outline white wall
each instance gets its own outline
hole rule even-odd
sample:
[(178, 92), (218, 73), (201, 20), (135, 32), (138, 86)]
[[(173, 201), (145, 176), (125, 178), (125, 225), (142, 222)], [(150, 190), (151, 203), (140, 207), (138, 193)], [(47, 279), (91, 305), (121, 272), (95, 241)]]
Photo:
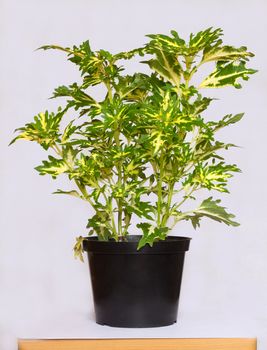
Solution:
[[(0, 0), (0, 61), (1, 171), (0, 211), (1, 217), (0, 252), (0, 350), (15, 349), (16, 337), (112, 337), (143, 336), (153, 337), (244, 336), (258, 336), (261, 350), (267, 347), (267, 277), (266, 170), (267, 123), (266, 114), (266, 27), (267, 3), (263, 0), (210, 1), (138, 0), (132, 1), (106, 0), (48, 0), (44, 1), (28, 0)], [(104, 48), (111, 51), (132, 49), (145, 43), (144, 35), (148, 33), (166, 33), (173, 28), (183, 36), (210, 26), (223, 27), (225, 34), (225, 43), (248, 46), (256, 55), (251, 65), (259, 70), (241, 90), (225, 89), (215, 93), (221, 98), (209, 112), (221, 115), (246, 111), (246, 116), (240, 124), (228, 130), (224, 138), (243, 147), (229, 153), (229, 161), (237, 162), (244, 172), (231, 182), (231, 195), (224, 198), (224, 202), (237, 216), (242, 225), (238, 228), (231, 228), (208, 221), (195, 233), (189, 224), (176, 229), (177, 234), (193, 236), (191, 248), (187, 256), (180, 308), (180, 319), (177, 325), (156, 330), (123, 330), (97, 326), (93, 322), (87, 265), (74, 260), (71, 251), (75, 236), (82, 234), (90, 211), (84, 204), (72, 198), (51, 196), (51, 192), (64, 184), (63, 180), (56, 182), (46, 177), (40, 177), (33, 169), (46, 155), (34, 144), (23, 142), (12, 147), (7, 147), (14, 129), (31, 120), (33, 115), (47, 108), (53, 109), (55, 102), (47, 100), (55, 86), (73, 82), (78, 77), (75, 68), (67, 62), (61, 53), (33, 51), (43, 44), (55, 43), (66, 45), (78, 44), (89, 38), (94, 48)]]

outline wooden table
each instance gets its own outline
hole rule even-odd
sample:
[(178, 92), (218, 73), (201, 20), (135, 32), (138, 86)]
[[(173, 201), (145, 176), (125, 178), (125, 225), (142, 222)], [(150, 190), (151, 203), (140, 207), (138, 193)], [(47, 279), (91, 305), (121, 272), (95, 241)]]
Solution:
[(178, 339), (174, 338), (148, 339), (132, 338), (134, 339), (70, 339), (46, 340), (20, 339), (18, 342), (18, 350), (147, 350), (225, 350), (257, 350), (256, 338), (193, 338), (189, 339), (183, 338)]

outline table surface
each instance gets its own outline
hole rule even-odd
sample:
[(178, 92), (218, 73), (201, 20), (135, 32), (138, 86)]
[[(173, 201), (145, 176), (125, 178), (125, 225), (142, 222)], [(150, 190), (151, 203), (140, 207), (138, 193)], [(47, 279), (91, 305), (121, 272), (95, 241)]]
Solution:
[(100, 338), (104, 339), (129, 338), (258, 338), (258, 350), (266, 350), (267, 338), (267, 320), (259, 319), (249, 319), (242, 315), (215, 313), (206, 313), (203, 318), (198, 314), (187, 312), (180, 312), (178, 322), (170, 326), (157, 328), (142, 328), (138, 329), (122, 328), (117, 328), (95, 324), (93, 313), (89, 314), (86, 310), (70, 310), (67, 312), (62, 310), (62, 312), (48, 312), (44, 314), (27, 315), (23, 318), (17, 319), (16, 325), (13, 325), (13, 333), (8, 333), (8, 337), (0, 336), (0, 349), (17, 350), (17, 338), (30, 339), (95, 339)]
[(256, 350), (256, 339), (233, 338), (217, 339), (219, 338), (207, 339), (175, 339), (171, 338), (165, 339), (138, 339), (100, 339), (82, 340), (78, 339), (74, 340), (19, 340), (18, 350), (104, 350), (164, 350)]

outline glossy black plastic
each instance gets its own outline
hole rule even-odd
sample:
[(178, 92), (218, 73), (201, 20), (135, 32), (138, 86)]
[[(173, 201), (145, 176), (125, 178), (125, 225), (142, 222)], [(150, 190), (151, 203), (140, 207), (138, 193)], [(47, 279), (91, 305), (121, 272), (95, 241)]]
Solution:
[(129, 327), (134, 328), (167, 326), (176, 322), (185, 251), (189, 249), (190, 238), (169, 236), (166, 240), (154, 243), (153, 247), (146, 246), (137, 251), (137, 247), (140, 236), (129, 236), (127, 242), (99, 241), (94, 237), (84, 239), (84, 250), (87, 251), (92, 284), (96, 319), (96, 323), (117, 327)]

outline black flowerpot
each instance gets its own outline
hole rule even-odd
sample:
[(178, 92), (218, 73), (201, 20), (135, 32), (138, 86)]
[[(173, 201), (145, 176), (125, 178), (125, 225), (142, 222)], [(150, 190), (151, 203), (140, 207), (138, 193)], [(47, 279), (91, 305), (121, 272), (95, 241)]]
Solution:
[(98, 241), (96, 237), (92, 237), (84, 239), (84, 250), (87, 251), (92, 284), (96, 321), (99, 324), (117, 327), (130, 327), (134, 328), (167, 326), (176, 322), (185, 251), (189, 249), (190, 238), (169, 236), (165, 241), (154, 242), (153, 248), (147, 245), (137, 252), (137, 247), (140, 236), (128, 236), (126, 241), (121, 242), (109, 241)]

